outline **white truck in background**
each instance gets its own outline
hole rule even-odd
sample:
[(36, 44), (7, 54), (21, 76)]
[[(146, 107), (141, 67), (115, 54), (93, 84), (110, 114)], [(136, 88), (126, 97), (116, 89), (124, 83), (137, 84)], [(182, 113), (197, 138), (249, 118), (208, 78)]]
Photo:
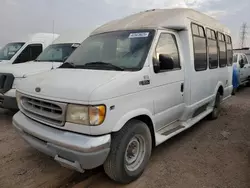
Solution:
[(249, 83), (250, 79), (250, 56), (249, 59), (245, 53), (234, 53), (233, 58), (233, 65), (237, 67), (238, 75), (239, 85), (244, 85)]
[(0, 50), (0, 66), (8, 64), (17, 64), (22, 63), (36, 59), (44, 49), (54, 41), (59, 36), (58, 34), (46, 33), (37, 33), (29, 36), (28, 35), (28, 39), (24, 39), (19, 41), (13, 42), (7, 44), (1, 49)]
[(2, 108), (16, 110), (18, 109), (16, 102), (16, 88), (17, 84), (25, 78), (30, 76), (36, 74), (54, 69), (60, 66), (69, 56), (82, 42), (88, 35), (86, 32), (77, 30), (77, 31), (66, 32), (62, 34), (38, 56), (34, 61), (30, 61), (25, 63), (1, 66), (0, 67), (0, 107)]

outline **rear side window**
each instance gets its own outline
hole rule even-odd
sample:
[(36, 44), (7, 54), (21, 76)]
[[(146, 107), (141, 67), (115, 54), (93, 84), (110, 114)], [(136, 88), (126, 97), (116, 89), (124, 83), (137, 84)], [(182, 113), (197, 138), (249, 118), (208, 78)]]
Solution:
[(214, 69), (218, 67), (218, 50), (216, 37), (215, 32), (214, 30), (207, 28), (207, 34), (208, 50), (209, 66), (210, 69)]
[(17, 58), (14, 63), (14, 64), (21, 63), (34, 60), (38, 57), (43, 50), (43, 48), (42, 44), (30, 44), (32, 45), (28, 45), (21, 53)]
[(232, 41), (230, 36), (226, 35), (226, 39), (227, 53), (227, 64), (228, 66), (232, 66), (233, 60), (233, 52)]
[(220, 67), (226, 67), (227, 63), (227, 55), (226, 46), (225, 35), (219, 32), (216, 34), (218, 34), (218, 38), (219, 50), (219, 63)]
[(196, 71), (203, 71), (207, 69), (207, 45), (205, 32), (203, 27), (196, 24), (192, 23), (192, 32), (193, 38), (194, 56), (194, 66)]

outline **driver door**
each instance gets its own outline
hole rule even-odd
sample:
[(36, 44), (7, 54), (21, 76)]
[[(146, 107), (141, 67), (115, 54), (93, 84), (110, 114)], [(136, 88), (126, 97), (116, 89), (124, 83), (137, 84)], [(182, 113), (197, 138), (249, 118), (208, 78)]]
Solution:
[(153, 101), (154, 99), (155, 124), (156, 131), (157, 131), (166, 126), (176, 121), (180, 118), (184, 111), (184, 72), (181, 60), (180, 41), (177, 35), (173, 32), (163, 32), (159, 33), (158, 40), (154, 50), (153, 61), (152, 66), (155, 62), (160, 63), (159, 58), (160, 54), (165, 55), (173, 59), (174, 63), (174, 68), (170, 70), (164, 69), (164, 66), (160, 66), (160, 71), (156, 73), (156, 71), (152, 67), (151, 79), (154, 90)]

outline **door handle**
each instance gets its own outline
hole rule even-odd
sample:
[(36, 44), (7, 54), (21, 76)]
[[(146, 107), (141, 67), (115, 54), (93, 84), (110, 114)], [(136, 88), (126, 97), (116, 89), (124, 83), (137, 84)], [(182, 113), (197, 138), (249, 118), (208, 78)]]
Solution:
[(184, 90), (184, 83), (181, 83), (181, 92), (185, 91)]

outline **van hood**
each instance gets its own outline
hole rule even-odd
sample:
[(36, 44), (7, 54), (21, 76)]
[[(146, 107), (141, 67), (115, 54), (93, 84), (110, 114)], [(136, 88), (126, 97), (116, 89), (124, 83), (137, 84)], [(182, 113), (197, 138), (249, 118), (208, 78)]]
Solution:
[(12, 61), (6, 60), (0, 60), (0, 65), (5, 65), (10, 63)]
[(17, 64), (10, 64), (12, 65), (7, 64), (1, 65), (1, 62), (0, 65), (0, 73), (10, 73), (14, 75), (14, 77), (25, 77), (42, 72), (51, 70), (51, 69), (59, 67), (62, 63), (54, 62), (36, 62), (32, 61), (30, 62), (23, 63)]
[[(32, 76), (25, 79), (19, 84), (17, 89), (21, 92), (35, 96), (40, 97), (46, 98), (52, 100), (68, 102), (83, 103), (88, 104), (91, 93), (96, 89), (106, 84), (119, 77), (123, 76), (127, 74), (126, 72), (118, 71), (93, 70), (88, 69), (57, 69)], [(39, 87), (40, 90), (38, 94), (35, 90)]]

